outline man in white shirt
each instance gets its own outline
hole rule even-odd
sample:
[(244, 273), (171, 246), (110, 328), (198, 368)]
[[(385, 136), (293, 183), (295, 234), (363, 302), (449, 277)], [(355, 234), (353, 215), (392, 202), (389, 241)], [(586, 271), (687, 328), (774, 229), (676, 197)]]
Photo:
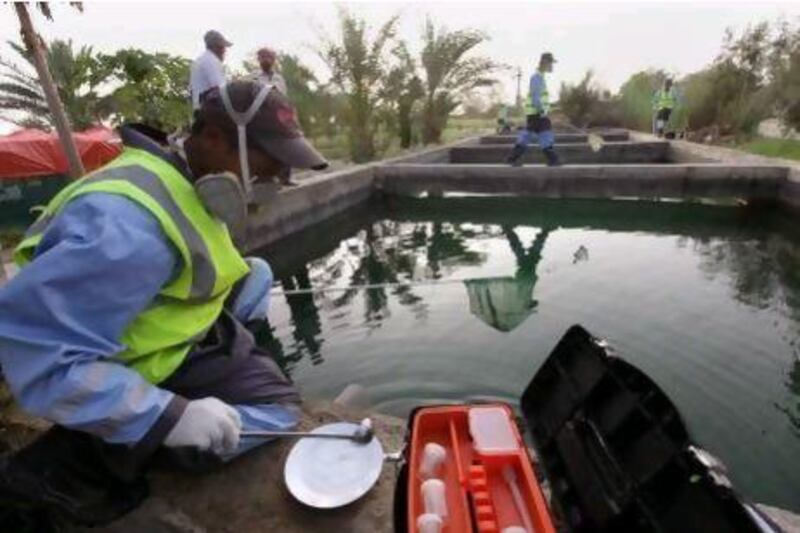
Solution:
[(253, 76), (262, 83), (274, 85), (284, 96), (288, 95), (286, 83), (282, 75), (274, 70), (277, 60), (277, 55), (275, 51), (267, 47), (258, 50), (257, 57), (261, 70)]
[(203, 99), (211, 90), (226, 84), (223, 62), (226, 50), (232, 43), (225, 39), (221, 33), (215, 30), (210, 30), (204, 36), (206, 51), (193, 62), (190, 73), (190, 87), (193, 109), (199, 109)]

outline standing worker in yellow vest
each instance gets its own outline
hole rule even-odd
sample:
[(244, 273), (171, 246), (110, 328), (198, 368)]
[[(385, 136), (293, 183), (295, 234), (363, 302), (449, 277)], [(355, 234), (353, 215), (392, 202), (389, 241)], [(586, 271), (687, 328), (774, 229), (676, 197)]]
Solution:
[(497, 116), (497, 133), (502, 134), (509, 133), (511, 129), (509, 121), (509, 112), (508, 107), (505, 103), (501, 103), (498, 109)]
[(561, 163), (554, 149), (554, 136), (549, 116), (550, 108), (549, 94), (546, 82), (546, 74), (552, 72), (555, 60), (551, 52), (542, 53), (537, 71), (530, 79), (529, 92), (525, 102), (526, 128), (520, 133), (508, 159), (508, 163), (514, 166), (522, 166), (522, 158), (530, 143), (532, 134), (537, 134), (538, 142), (546, 158), (547, 166), (556, 166)]
[(678, 106), (678, 94), (671, 78), (666, 78), (662, 88), (656, 91), (653, 96), (653, 110), (655, 114), (655, 131), (658, 136), (662, 137), (673, 111)]
[(9, 387), (24, 410), (53, 422), (55, 427), (14, 455), (0, 457), (0, 531), (50, 531), (53, 523), (104, 524), (136, 506), (146, 496), (145, 469), (156, 455), (178, 465), (198, 468), (223, 462), (265, 441), (239, 435), (242, 430), (286, 430), (297, 424), (299, 394), (269, 355), (259, 349), (243, 324), (264, 318), (273, 276), (264, 260), (242, 257), (234, 242), (243, 242), (248, 202), (255, 180), (270, 178), (287, 166), (322, 169), (327, 164), (301, 134), (292, 108), (282, 93), (256, 81), (235, 82), (209, 92), (198, 110), (182, 155), (171, 152), (133, 128), (120, 128), (124, 151), (115, 161), (61, 190), (31, 227), (15, 252), (22, 271), (0, 290), (0, 364)]

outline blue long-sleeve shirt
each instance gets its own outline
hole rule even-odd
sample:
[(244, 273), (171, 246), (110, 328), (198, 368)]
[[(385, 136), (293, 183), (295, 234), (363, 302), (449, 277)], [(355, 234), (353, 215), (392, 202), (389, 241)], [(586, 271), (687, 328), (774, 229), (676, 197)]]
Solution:
[(36, 251), (35, 259), (0, 290), (0, 366), (17, 400), (25, 410), (67, 427), (92, 433), (114, 443), (136, 443), (145, 435), (173, 398), (173, 394), (149, 383), (136, 372), (111, 358), (125, 349), (119, 340), (126, 327), (152, 300), (174, 274), (178, 260), (155, 218), (138, 205), (118, 195), (93, 192), (71, 201), (48, 226)]
[[(85, 431), (113, 443), (137, 444), (147, 435), (171, 403), (185, 401), (143, 379), (137, 372), (112, 359), (125, 348), (119, 341), (125, 328), (178, 272), (180, 259), (155, 218), (141, 206), (122, 196), (104, 193), (90, 193), (70, 201), (47, 227), (33, 260), (0, 290), (0, 366), (18, 402), (26, 411), (72, 429)], [(262, 262), (247, 280), (231, 311), (242, 321), (265, 317), (273, 277), (267, 264)], [(297, 422), (297, 412), (281, 405), (233, 405), (240, 412), (245, 430), (287, 430)], [(267, 439), (243, 439), (238, 449), (229, 458), (267, 441)]]
[(542, 96), (546, 89), (546, 81), (543, 73), (537, 71), (531, 76), (529, 86), (529, 93), (531, 97), (532, 104), (534, 108), (541, 111), (544, 106), (542, 100)]

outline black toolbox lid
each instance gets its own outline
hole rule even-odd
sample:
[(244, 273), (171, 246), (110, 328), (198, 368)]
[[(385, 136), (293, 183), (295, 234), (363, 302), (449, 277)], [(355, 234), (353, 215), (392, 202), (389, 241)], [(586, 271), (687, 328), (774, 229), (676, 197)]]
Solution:
[(541, 464), (550, 483), (553, 503), (566, 529), (572, 531), (602, 531), (727, 532), (776, 531), (767, 523), (757, 525), (762, 519), (754, 508), (739, 501), (724, 473), (724, 467), (709, 454), (694, 446), (678, 411), (663, 391), (641, 371), (613, 354), (609, 347), (578, 325), (568, 330), (529, 384), (521, 399), (521, 407)]

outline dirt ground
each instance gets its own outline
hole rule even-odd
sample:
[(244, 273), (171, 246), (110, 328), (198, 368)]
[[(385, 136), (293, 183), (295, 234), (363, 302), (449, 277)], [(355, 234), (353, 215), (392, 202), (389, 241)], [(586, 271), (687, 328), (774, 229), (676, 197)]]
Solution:
[[(377, 532), (392, 531), (392, 512), (397, 466), (386, 463), (377, 485), (361, 500), (339, 510), (321, 511), (302, 506), (288, 493), (283, 481), (284, 461), (294, 441), (286, 440), (261, 447), (234, 461), (217, 472), (200, 476), (177, 473), (156, 472), (152, 475), (151, 495), (141, 507), (108, 527), (81, 530), (85, 533), (105, 532), (110, 533), (190, 533), (211, 532), (230, 533), (271, 532)], [(375, 432), (387, 453), (401, 449), (405, 427), (403, 420), (378, 415), (372, 416)], [(331, 405), (308, 411), (301, 425), (301, 429), (310, 429), (325, 423), (343, 420), (359, 421), (361, 413)]]

